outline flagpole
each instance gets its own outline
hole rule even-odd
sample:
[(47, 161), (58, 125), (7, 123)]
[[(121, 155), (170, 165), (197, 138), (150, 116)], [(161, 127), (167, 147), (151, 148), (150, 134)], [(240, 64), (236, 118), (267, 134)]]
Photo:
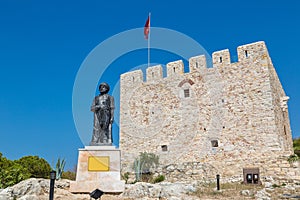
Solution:
[(150, 31), (151, 27), (151, 14), (149, 11), (149, 29), (148, 44), (148, 67), (150, 67), (150, 44), (151, 30)]

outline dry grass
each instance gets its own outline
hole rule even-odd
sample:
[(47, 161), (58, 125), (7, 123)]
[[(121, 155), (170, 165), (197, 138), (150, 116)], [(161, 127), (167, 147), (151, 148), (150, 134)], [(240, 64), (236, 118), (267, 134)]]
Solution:
[[(237, 183), (228, 183), (220, 184), (220, 189), (222, 190), (218, 191), (216, 189), (216, 183), (209, 183), (211, 184), (206, 184), (199, 186), (198, 190), (193, 194), (201, 199), (240, 199), (238, 200), (245, 199), (255, 199), (254, 195), (255, 195), (257, 191), (261, 190), (263, 187), (260, 185), (248, 185)], [(243, 196), (240, 192), (244, 190), (248, 190), (250, 194), (251, 195), (245, 196)]]
[[(216, 186), (215, 182), (210, 184), (200, 185), (198, 189), (193, 195), (201, 199), (212, 200), (212, 199), (221, 200), (237, 200), (256, 199), (255, 195), (256, 193), (264, 188), (262, 185), (248, 185), (237, 183), (225, 183), (220, 185), (221, 189), (220, 191), (216, 191)], [(268, 193), (269, 193), (271, 199), (291, 199), (289, 198), (285, 198), (284, 194), (285, 195), (296, 196), (300, 196), (300, 185), (296, 184), (292, 187), (287, 184), (284, 183), (280, 185), (273, 185), (273, 187), (264, 189)], [(242, 195), (240, 191), (247, 190), (248, 190), (248, 195)]]
[[(293, 185), (296, 187), (292, 187), (292, 188), (287, 185), (287, 186), (284, 184), (280, 185), (273, 185), (273, 188), (269, 189), (267, 189), (267, 192), (271, 195), (271, 199), (296, 199), (294, 198), (284, 198), (283, 195), (286, 194), (294, 196), (300, 196), (300, 189), (299, 185)], [(297, 199), (299, 199), (298, 197)]]
[[(188, 195), (196, 197), (190, 199), (213, 200), (242, 200), (257, 199), (255, 196), (256, 193), (265, 188), (261, 185), (248, 185), (237, 183), (224, 183), (220, 185), (222, 190), (216, 191), (216, 183), (211, 183), (205, 184), (200, 185), (197, 191)], [(282, 199), (286, 199), (287, 200), (292, 198), (284, 198), (283, 194), (294, 195), (300, 195), (300, 185), (295, 184), (291, 188), (288, 183), (284, 183), (276, 186), (274, 183), (273, 187), (264, 189), (269, 193), (269, 197), (273, 200)], [(135, 200), (135, 199), (110, 195), (105, 194), (101, 198), (101, 200)], [(146, 197), (142, 199), (153, 200), (157, 200), (157, 198)], [(247, 191), (248, 195), (242, 195), (240, 191)], [(167, 198), (160, 198), (160, 200), (167, 200)]]

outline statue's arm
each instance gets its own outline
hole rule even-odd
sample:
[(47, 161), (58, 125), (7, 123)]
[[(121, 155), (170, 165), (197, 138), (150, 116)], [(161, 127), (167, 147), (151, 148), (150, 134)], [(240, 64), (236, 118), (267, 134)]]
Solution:
[(96, 97), (95, 97), (92, 104), (91, 109), (92, 112), (96, 112), (98, 110), (98, 106), (96, 104)]
[(110, 102), (111, 106), (110, 104), (110, 110), (111, 114), (110, 123), (113, 123), (114, 117), (114, 112), (115, 106), (114, 101), (114, 97), (111, 96), (110, 98)]

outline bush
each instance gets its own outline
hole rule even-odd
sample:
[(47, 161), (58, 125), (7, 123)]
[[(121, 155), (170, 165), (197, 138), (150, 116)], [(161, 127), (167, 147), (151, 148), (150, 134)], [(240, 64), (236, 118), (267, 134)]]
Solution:
[(13, 161), (9, 160), (4, 157), (2, 157), (2, 153), (0, 153), (0, 188), (5, 188), (13, 185), (21, 181), (29, 178), (30, 176), (30, 174), (28, 170), (19, 164), (15, 161)]
[(64, 172), (64, 168), (66, 163), (65, 159), (62, 159), (62, 161), (59, 157), (56, 164), (55, 172), (56, 170), (56, 180), (58, 180), (62, 178), (62, 173)]
[(62, 178), (64, 179), (75, 180), (76, 178), (76, 173), (71, 171), (67, 171), (62, 173)]
[(121, 174), (123, 180), (125, 180), (125, 184), (129, 183), (128, 182), (129, 176), (129, 172), (125, 172), (127, 173)]
[(300, 138), (296, 138), (298, 139), (293, 139), (293, 146), (295, 154), (297, 154), (300, 158)]
[(3, 171), (3, 175), (2, 180), (3, 180), (2, 185), (4, 188), (7, 187), (12, 186), (20, 182), (29, 178), (30, 178), (30, 173), (26, 170), (28, 169), (24, 168), (20, 165), (14, 162), (12, 162), (12, 164), (10, 167)]
[(164, 181), (165, 180), (165, 176), (164, 175), (160, 175), (156, 177), (155, 177), (152, 182), (154, 183), (158, 183)]
[(290, 155), (288, 159), (288, 162), (291, 163), (295, 162), (299, 160), (299, 158), (297, 154), (293, 154), (295, 155)]
[(142, 152), (144, 153), (140, 153), (139, 158), (143, 164), (142, 173), (149, 173), (151, 168), (156, 167), (158, 166), (159, 162), (159, 156), (158, 156), (153, 153), (152, 153)]
[(49, 178), (50, 170), (51, 172), (51, 167), (47, 161), (42, 158), (40, 158), (37, 156), (25, 156), (15, 162), (21, 165), (22, 167), (27, 169), (30, 174), (30, 177), (33, 178)]
[[(139, 156), (140, 157), (135, 158), (133, 165), (133, 168), (135, 172), (136, 180), (137, 181), (143, 180), (143, 181), (149, 182), (150, 178), (152, 178), (152, 177), (148, 175), (151, 175), (151, 168), (157, 167), (159, 163), (159, 156), (158, 156), (153, 153), (141, 152)], [(143, 174), (144, 178), (144, 180), (142, 177)]]
[(273, 184), (272, 187), (275, 188), (279, 188), (280, 186), (276, 184)]

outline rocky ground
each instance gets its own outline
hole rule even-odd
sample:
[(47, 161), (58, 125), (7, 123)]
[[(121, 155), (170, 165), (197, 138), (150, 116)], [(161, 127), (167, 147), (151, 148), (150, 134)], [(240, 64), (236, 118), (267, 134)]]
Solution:
[[(200, 184), (196, 182), (190, 183), (173, 183), (165, 182), (154, 184), (141, 182), (133, 184), (127, 184), (125, 190), (122, 194), (104, 194), (101, 198), (101, 200), (191, 200), (206, 199), (204, 200), (227, 199), (233, 200), (252, 199), (266, 200), (273, 199), (300, 199), (300, 183), (279, 183), (271, 179), (260, 186), (246, 185), (235, 183), (231, 183), (221, 184), (221, 191), (216, 191), (215, 184)], [(50, 181), (43, 179), (33, 179), (33, 178), (21, 182), (15, 186), (0, 190), (0, 200), (49, 200), (49, 187)], [(90, 200), (89, 194), (73, 194), (68, 191), (70, 184), (70, 180), (62, 180), (56, 181), (54, 200)]]

